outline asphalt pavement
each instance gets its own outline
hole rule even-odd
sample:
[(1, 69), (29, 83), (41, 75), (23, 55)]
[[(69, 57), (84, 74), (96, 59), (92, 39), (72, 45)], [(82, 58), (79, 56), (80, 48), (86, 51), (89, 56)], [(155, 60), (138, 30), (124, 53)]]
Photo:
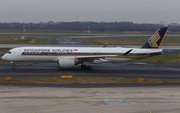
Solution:
[(129, 63), (117, 63), (113, 64), (111, 63), (95, 64), (91, 64), (92, 70), (82, 70), (79, 65), (72, 69), (60, 69), (58, 64), (53, 62), (51, 63), (36, 63), (20, 64), (16, 64), (16, 69), (12, 69), (10, 64), (1, 64), (0, 67), (0, 77), (9, 77), (7, 76), (16, 77), (20, 77), (29, 76), (27, 77), (36, 76), (59, 76), (63, 75), (82, 76), (87, 76), (96, 77), (94, 76), (103, 77), (119, 77), (136, 78), (140, 77), (145, 78), (152, 78), (171, 79), (180, 79), (180, 70), (179, 65), (163, 64), (158, 63), (154, 64), (138, 63), (131, 62)]

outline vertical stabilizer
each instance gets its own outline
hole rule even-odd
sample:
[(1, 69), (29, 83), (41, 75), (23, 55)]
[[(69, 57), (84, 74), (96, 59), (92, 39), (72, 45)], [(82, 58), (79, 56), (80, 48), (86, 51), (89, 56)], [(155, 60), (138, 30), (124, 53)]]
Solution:
[(140, 48), (145, 48), (158, 49), (160, 46), (165, 36), (168, 29), (168, 27), (162, 27), (164, 28), (160, 28), (147, 42)]

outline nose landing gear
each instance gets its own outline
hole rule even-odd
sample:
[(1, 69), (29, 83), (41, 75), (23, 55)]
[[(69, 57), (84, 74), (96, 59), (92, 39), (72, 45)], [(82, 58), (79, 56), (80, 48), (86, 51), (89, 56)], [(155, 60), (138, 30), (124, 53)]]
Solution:
[(14, 62), (11, 62), (12, 66), (12, 69), (15, 69), (15, 65)]

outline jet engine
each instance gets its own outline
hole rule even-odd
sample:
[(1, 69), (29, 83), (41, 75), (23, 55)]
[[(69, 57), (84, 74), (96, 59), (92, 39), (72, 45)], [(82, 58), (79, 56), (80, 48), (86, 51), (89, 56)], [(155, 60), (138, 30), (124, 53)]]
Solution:
[(66, 58), (60, 58), (58, 61), (58, 63), (61, 69), (62, 68), (73, 68), (75, 66), (75, 62), (74, 59)]

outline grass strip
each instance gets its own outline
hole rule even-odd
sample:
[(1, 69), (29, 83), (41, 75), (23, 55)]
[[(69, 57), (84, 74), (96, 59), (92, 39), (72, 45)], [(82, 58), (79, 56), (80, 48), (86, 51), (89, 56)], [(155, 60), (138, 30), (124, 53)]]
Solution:
[(72, 78), (61, 78), (61, 76), (54, 76), (50, 77), (12, 77), (11, 80), (6, 80), (6, 78), (4, 77), (0, 77), (0, 83), (20, 83), (37, 84), (125, 84), (142, 83), (180, 83), (180, 79), (153, 79), (145, 78), (144, 81), (137, 80), (139, 79), (137, 78), (132, 78), (114, 77), (90, 77), (86, 76), (80, 77), (82, 76), (76, 76)]
[[(93, 45), (103, 45), (105, 44), (97, 41), (100, 41), (109, 42), (109, 45), (141, 45), (141, 46), (145, 44), (150, 37), (151, 36), (132, 36), (128, 37), (105, 37), (89, 38), (84, 38), (80, 40), (82, 40)], [(163, 41), (162, 46), (180, 46), (180, 36), (166, 36)]]
[[(1, 45), (2, 44), (50, 44), (49, 39), (45, 38), (27, 38), (24, 40), (23, 40), (19, 38), (13, 38), (8, 37), (4, 38), (0, 38)], [(35, 43), (30, 43), (31, 40), (32, 42), (32, 39), (36, 39)]]
[[(87, 33), (87, 31), (86, 30), (82, 31), (84, 30), (48, 30), (34, 29), (29, 29), (25, 32), (28, 33)], [(23, 35), (23, 29), (0, 29), (0, 33), (22, 33)], [(99, 33), (98, 31), (97, 33)]]
[(0, 52), (6, 52), (10, 50), (11, 49), (13, 48), (0, 48)]
[(150, 62), (149, 63), (153, 61), (151, 60), (158, 60), (163, 63), (174, 63), (179, 64), (180, 62), (180, 57), (178, 57), (178, 54), (172, 54), (168, 55), (159, 55), (145, 58), (133, 61), (136, 62), (148, 62), (146, 63)]

